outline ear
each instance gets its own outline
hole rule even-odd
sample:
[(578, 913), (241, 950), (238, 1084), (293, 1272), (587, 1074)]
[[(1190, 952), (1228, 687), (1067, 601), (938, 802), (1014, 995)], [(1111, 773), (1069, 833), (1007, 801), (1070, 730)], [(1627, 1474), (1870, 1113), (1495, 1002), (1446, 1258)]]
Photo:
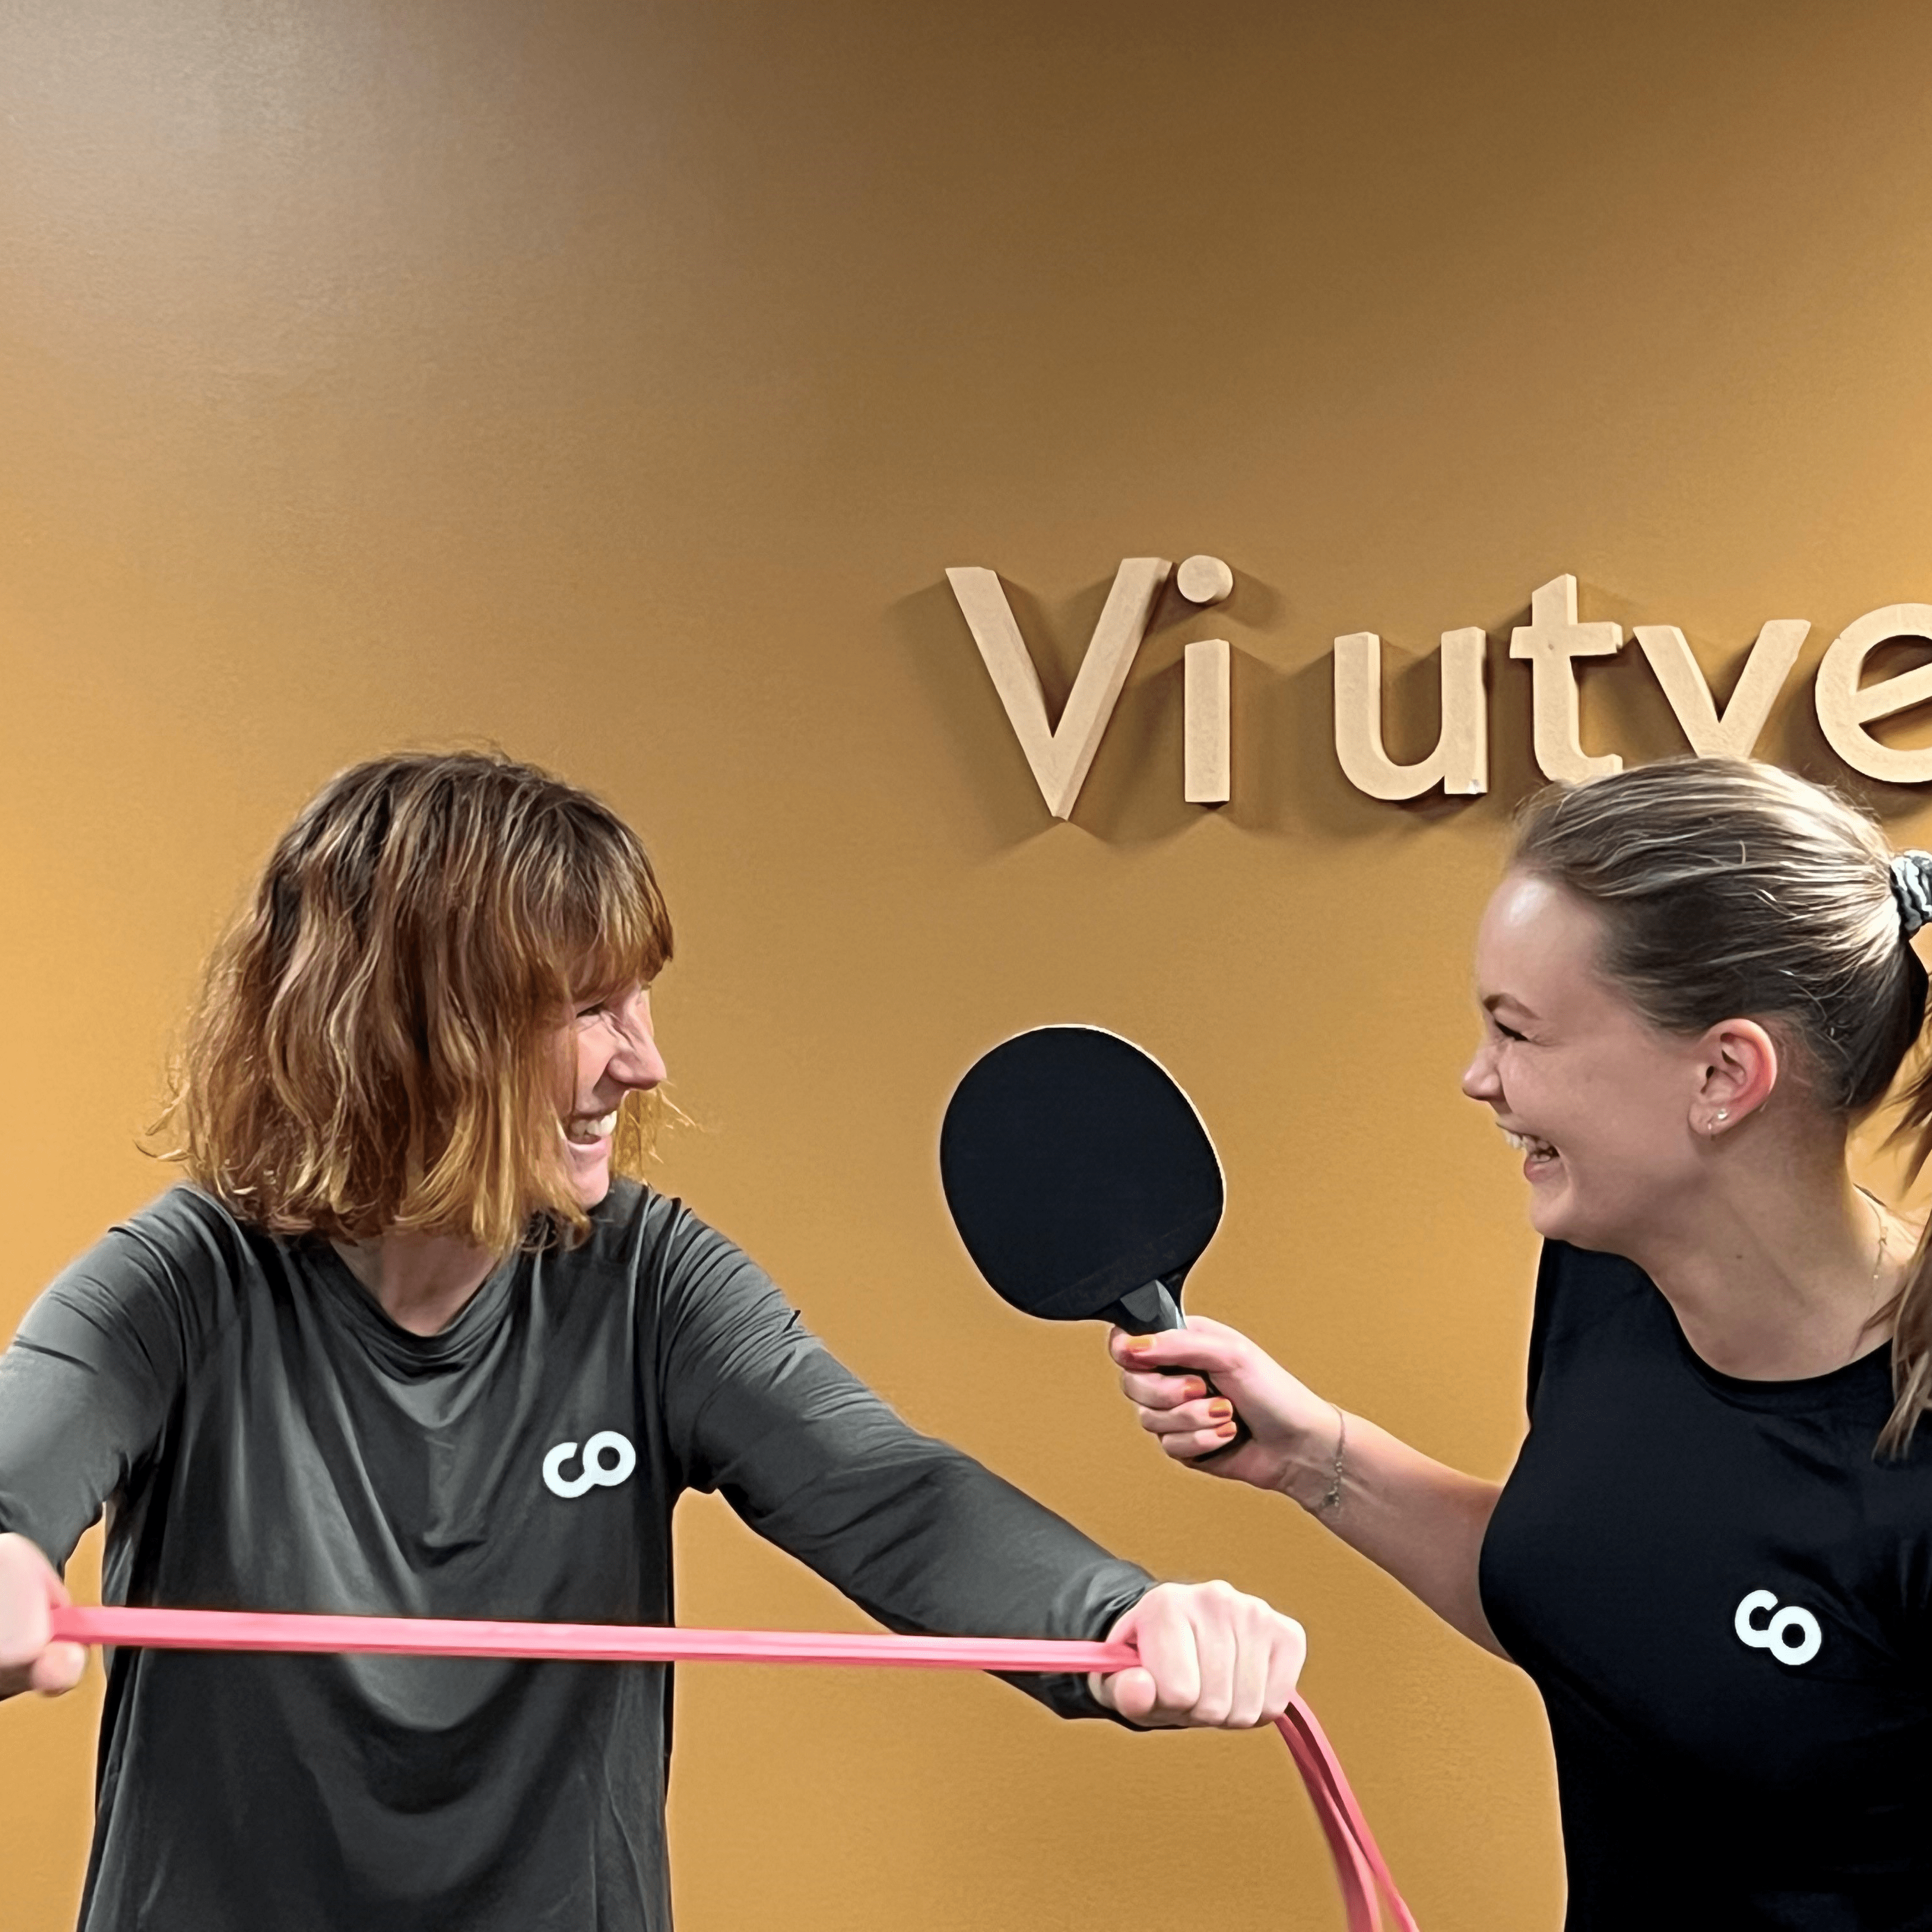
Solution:
[(1690, 1108), (1690, 1125), (1698, 1138), (1714, 1139), (1732, 1130), (1768, 1100), (1778, 1083), (1780, 1067), (1778, 1045), (1765, 1028), (1751, 1019), (1726, 1020), (1709, 1030), (1698, 1043), (1700, 1077)]

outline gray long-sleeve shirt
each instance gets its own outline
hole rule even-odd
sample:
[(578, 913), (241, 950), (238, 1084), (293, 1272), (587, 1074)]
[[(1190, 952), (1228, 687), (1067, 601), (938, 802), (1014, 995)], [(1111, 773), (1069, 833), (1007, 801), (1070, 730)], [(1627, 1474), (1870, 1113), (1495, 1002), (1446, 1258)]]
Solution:
[[(745, 1520), (897, 1630), (1099, 1636), (1150, 1582), (958, 1450), (915, 1432), (822, 1348), (754, 1263), (675, 1202), (620, 1181), (583, 1247), (506, 1261), (443, 1332), (422, 1337), (394, 1324), (322, 1240), (274, 1238), (242, 1225), (206, 1194), (179, 1186), (107, 1236), (47, 1289), (0, 1360), (0, 1528), (28, 1535), (58, 1564), (108, 1502), (107, 1600), (170, 1606), (642, 1623), (672, 1622), (670, 1514), (683, 1489), (721, 1491)], [(670, 1673), (662, 1666), (124, 1651), (112, 1658), (100, 1755), (96, 1832), (81, 1923), (88, 1932), (665, 1932), (670, 1924), (663, 1826)], [(1022, 1685), (1068, 1715), (1096, 1710), (1078, 1678), (1027, 1678)]]

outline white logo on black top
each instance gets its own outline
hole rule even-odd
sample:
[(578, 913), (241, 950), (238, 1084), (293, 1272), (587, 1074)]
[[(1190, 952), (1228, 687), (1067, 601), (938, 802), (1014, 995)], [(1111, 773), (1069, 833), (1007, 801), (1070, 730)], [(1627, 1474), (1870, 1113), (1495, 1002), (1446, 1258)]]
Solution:
[(559, 1497), (568, 1499), (580, 1497), (593, 1486), (617, 1486), (629, 1478), (635, 1468), (638, 1457), (632, 1444), (621, 1434), (608, 1430), (595, 1434), (583, 1445), (582, 1474), (568, 1478), (562, 1474), (562, 1465), (578, 1452), (578, 1444), (572, 1441), (556, 1444), (546, 1455), (542, 1468), (546, 1487)]
[[(1746, 1595), (1738, 1606), (1733, 1622), (1737, 1636), (1748, 1646), (1769, 1650), (1780, 1662), (1792, 1666), (1804, 1664), (1816, 1656), (1822, 1646), (1822, 1631), (1817, 1619), (1810, 1611), (1792, 1605), (1778, 1610), (1777, 1597), (1769, 1590), (1758, 1589)], [(1752, 1621), (1760, 1612), (1777, 1610), (1777, 1614), (1761, 1624)]]

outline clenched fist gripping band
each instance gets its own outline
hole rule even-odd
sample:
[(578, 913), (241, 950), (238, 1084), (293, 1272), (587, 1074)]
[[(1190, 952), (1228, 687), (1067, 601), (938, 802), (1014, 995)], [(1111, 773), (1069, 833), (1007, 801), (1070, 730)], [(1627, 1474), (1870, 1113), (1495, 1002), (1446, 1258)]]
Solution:
[[(52, 1640), (92, 1646), (259, 1652), (416, 1654), (622, 1662), (737, 1662), (956, 1669), (1025, 1672), (1115, 1673), (1138, 1664), (1132, 1646), (1102, 1642), (478, 1621), (358, 1616), (271, 1614), (128, 1607), (71, 1607), (52, 1611)], [(1396, 1932), (1417, 1932), (1333, 1750), (1311, 1711), (1297, 1697), (1277, 1724), (1301, 1774), (1332, 1852), (1346, 1906), (1348, 1932), (1384, 1932), (1384, 1900)]]

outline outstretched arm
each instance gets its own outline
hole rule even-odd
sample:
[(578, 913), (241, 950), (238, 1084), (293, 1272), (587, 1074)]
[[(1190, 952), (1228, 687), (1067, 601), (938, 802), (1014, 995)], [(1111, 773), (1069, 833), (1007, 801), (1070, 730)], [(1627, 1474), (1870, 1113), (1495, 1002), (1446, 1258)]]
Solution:
[[(1121, 1369), (1121, 1387), (1166, 1454), (1210, 1474), (1287, 1495), (1395, 1579), (1459, 1631), (1499, 1656), (1505, 1654), (1484, 1615), (1477, 1580), (1480, 1548), (1501, 1486), (1464, 1474), (1425, 1456), (1371, 1423), (1318, 1396), (1238, 1331), (1204, 1317), (1188, 1316), (1186, 1329), (1140, 1336), (1112, 1330), (1108, 1348)], [(1247, 1425), (1250, 1438), (1231, 1448), (1235, 1414)], [(1202, 1377), (1210, 1378), (1218, 1394), (1209, 1396)]]
[(160, 1430), (182, 1357), (172, 1298), (151, 1245), (118, 1228), (63, 1274), (30, 1309), (11, 1345), (0, 1356), (0, 1697), (30, 1690), (53, 1694), (73, 1688), (86, 1654), (77, 1646), (48, 1642), (50, 1611), (70, 1600), (56, 1569)]
[(1277, 1715), (1292, 1694), (1304, 1644), (1299, 1625), (1226, 1585), (1153, 1586), (1147, 1572), (1112, 1556), (1076, 1529), (959, 1450), (916, 1432), (824, 1348), (754, 1264), (712, 1230), (688, 1220), (668, 1258), (661, 1388), (670, 1440), (692, 1486), (717, 1489), (754, 1529), (806, 1563), (890, 1628), (908, 1631), (1127, 1640), (1138, 1647), (1142, 1666), (1102, 1682), (1037, 1677), (1014, 1681), (1065, 1714), (1094, 1714), (1097, 1703), (1137, 1724), (1248, 1726)]

